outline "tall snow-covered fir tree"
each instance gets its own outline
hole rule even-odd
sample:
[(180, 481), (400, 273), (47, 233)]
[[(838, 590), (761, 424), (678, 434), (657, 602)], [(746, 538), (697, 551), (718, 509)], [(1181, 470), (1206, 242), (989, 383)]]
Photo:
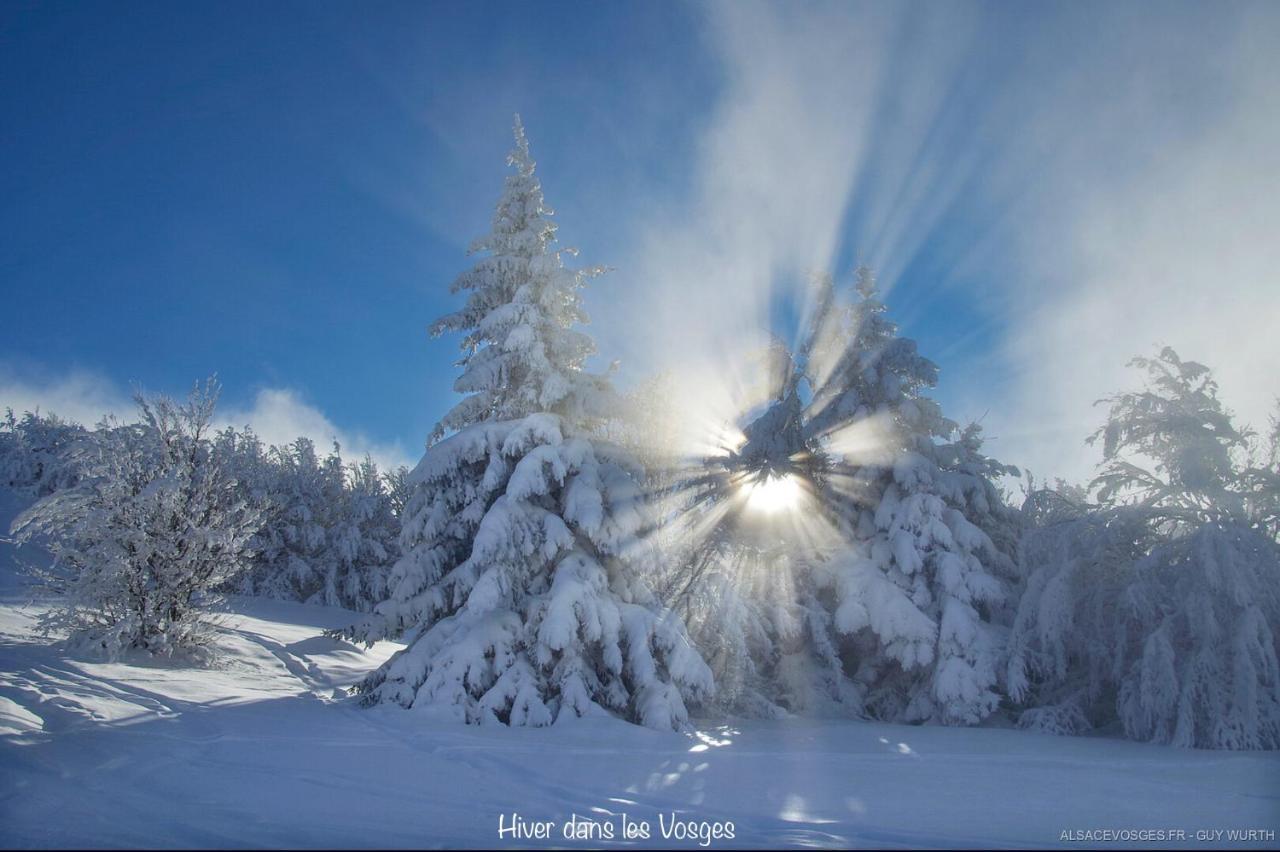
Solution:
[(518, 116), (508, 179), (488, 233), (471, 246), (481, 258), (455, 281), (452, 292), (468, 294), (464, 307), (434, 323), (432, 333), (462, 332), (461, 374), (453, 387), (465, 396), (434, 429), (425, 455), (410, 476), (412, 491), (403, 511), (402, 556), (392, 570), (389, 599), (346, 635), (364, 641), (401, 636), (408, 644), (360, 686), (367, 702), (390, 702), (471, 722), (497, 721), (514, 725), (540, 725), (606, 710), (654, 728), (677, 728), (686, 724), (688, 702), (702, 700), (714, 688), (709, 669), (687, 638), (681, 620), (659, 606), (645, 579), (653, 555), (641, 537), (647, 516), (639, 466), (620, 449), (596, 438), (592, 428), (613, 403), (609, 380), (582, 368), (595, 345), (578, 327), (587, 321), (579, 290), (599, 270), (566, 268)]

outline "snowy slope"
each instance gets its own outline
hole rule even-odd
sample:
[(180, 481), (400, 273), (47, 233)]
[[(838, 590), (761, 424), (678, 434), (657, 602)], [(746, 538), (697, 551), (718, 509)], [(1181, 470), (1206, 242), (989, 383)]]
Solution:
[[(918, 728), (874, 724), (792, 721), (709, 726), (695, 736), (661, 733), (604, 719), (576, 721), (550, 729), (440, 727), (414, 712), (385, 707), (362, 710), (340, 692), (397, 648), (385, 642), (368, 651), (319, 635), (353, 616), (338, 610), (249, 599), (233, 599), (221, 633), (222, 660), (210, 670), (71, 659), (32, 633), (39, 604), (23, 605), (9, 576), (0, 590), (0, 842), (6, 846), (488, 846), (498, 843), (498, 814), (564, 823), (573, 813), (620, 825), (621, 815), (650, 822), (657, 843), (659, 814), (734, 822), (735, 839), (711, 846), (1054, 846), (1065, 829), (1280, 829), (1280, 755), (1199, 752), (1101, 739), (1067, 739), (1011, 730)], [(538, 845), (591, 846), (555, 835)]]

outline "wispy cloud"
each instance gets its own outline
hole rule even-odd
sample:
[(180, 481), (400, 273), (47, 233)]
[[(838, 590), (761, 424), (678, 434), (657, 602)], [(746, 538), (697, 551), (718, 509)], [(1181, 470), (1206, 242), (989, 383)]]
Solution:
[[(1078, 91), (1063, 114), (1044, 117), (1031, 131), (1064, 139), (1066, 167), (1038, 201), (1051, 211), (1024, 234), (1026, 294), (1000, 354), (1017, 368), (1015, 381), (994, 420), (1009, 450), (1042, 474), (1085, 478), (1098, 457), (1079, 440), (1098, 425), (1104, 413), (1091, 404), (1106, 393), (1133, 386), (1137, 376), (1124, 365), (1133, 356), (1167, 344), (1215, 369), (1223, 398), (1241, 422), (1263, 427), (1280, 391), (1280, 239), (1280, 53), (1280, 9), (1224, 5), (1208, 33), (1188, 21), (1165, 22), (1134, 33), (1128, 57), (1111, 54), (1106, 72), (1090, 79), (1092, 92)], [(1086, 108), (1105, 91), (1102, 107)]]
[(56, 414), (63, 419), (89, 426), (97, 424), (104, 416), (112, 415), (118, 418), (127, 418), (136, 409), (129, 395), (111, 380), (96, 372), (80, 369), (57, 373), (38, 367), (18, 367), (0, 362), (0, 409), (11, 408), (15, 413), (36, 412), (43, 414)]
[[(360, 431), (340, 428), (298, 391), (284, 388), (262, 388), (247, 405), (220, 405), (216, 418), (219, 426), (251, 426), (261, 439), (269, 445), (282, 445), (302, 436), (315, 442), (319, 451), (326, 452), (335, 441), (339, 443), (344, 459), (355, 460), (369, 455), (384, 469), (413, 464), (400, 442), (378, 442)], [(133, 420), (135, 409), (131, 393), (109, 378), (93, 371), (75, 370), (60, 373), (38, 368), (18, 369), (11, 365), (0, 364), (0, 409), (7, 407), (17, 412), (38, 411), (90, 426), (95, 425), (107, 414), (124, 421)]]
[(368, 453), (384, 470), (401, 465), (413, 465), (405, 449), (399, 442), (386, 443), (373, 440), (361, 432), (338, 428), (322, 411), (305, 401), (297, 391), (277, 388), (265, 388), (257, 392), (251, 406), (244, 408), (227, 408), (220, 412), (219, 418), (222, 423), (239, 426), (249, 424), (264, 442), (275, 445), (286, 443), (301, 435), (312, 439), (323, 453), (336, 441), (341, 447), (343, 457), (349, 460), (361, 459)]

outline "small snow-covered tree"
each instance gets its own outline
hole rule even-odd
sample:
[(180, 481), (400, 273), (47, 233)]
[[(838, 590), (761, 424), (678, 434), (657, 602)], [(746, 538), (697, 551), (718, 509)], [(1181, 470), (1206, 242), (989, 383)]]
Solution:
[(218, 388), (212, 380), (193, 391), (185, 405), (166, 398), (136, 398), (142, 421), (124, 426), (106, 421), (76, 448), (75, 459), (80, 481), (49, 494), (17, 518), (13, 526), (19, 543), (39, 539), (54, 555), (52, 566), (39, 575), (47, 587), (61, 595), (45, 621), (47, 628), (68, 628), (79, 638), (113, 656), (134, 647), (158, 655), (171, 655), (198, 647), (207, 641), (206, 607), (214, 590), (246, 565), (249, 540), (258, 522), (257, 510), (238, 497), (236, 483), (211, 449), (210, 428)]
[(1263, 445), (1253, 444), (1241, 478), (1241, 489), (1247, 515), (1263, 534), (1274, 540), (1280, 541), (1280, 400), (1277, 400), (1275, 410), (1269, 421), (1270, 428)]
[(345, 634), (365, 641), (402, 636), (409, 645), (367, 678), (361, 687), (367, 702), (392, 702), (473, 722), (541, 725), (606, 709), (655, 728), (683, 727), (689, 699), (698, 700), (712, 690), (710, 673), (677, 619), (657, 605), (644, 578), (651, 553), (641, 538), (646, 512), (638, 467), (620, 449), (597, 438), (595, 426), (612, 403), (609, 379), (582, 369), (595, 344), (576, 327), (587, 321), (579, 289), (597, 269), (566, 269), (518, 117), (508, 179), (488, 234), (472, 245), (481, 258), (455, 281), (452, 291), (468, 293), (465, 306), (433, 324), (432, 333), (462, 332), (462, 371), (453, 388), (465, 395), (433, 431), (426, 454), (410, 476), (413, 491), (403, 510), (402, 555), (390, 575), (390, 595), (369, 619)]
[(1031, 495), (1032, 509), (1041, 516), (1026, 537), (1023, 555), (1030, 572), (1011, 636), (1009, 694), (1024, 705), (1022, 725), (1068, 733), (1118, 723), (1130, 738), (1209, 748), (1270, 749), (1280, 747), (1280, 550), (1270, 526), (1268, 472), (1244, 464), (1249, 432), (1235, 428), (1208, 369), (1165, 348), (1157, 357), (1133, 361), (1148, 374), (1146, 388), (1108, 397), (1108, 421), (1095, 437), (1103, 439), (1104, 461), (1093, 484), (1099, 504), (1090, 507), (1043, 491)]
[(259, 508), (261, 520), (264, 525), (270, 514), (270, 495), (276, 476), (269, 455), (269, 449), (249, 425), (239, 429), (228, 426), (216, 432), (212, 440), (213, 452), (229, 475), (235, 480), (237, 491), (241, 499)]
[(1088, 439), (1091, 444), (1102, 439), (1104, 462), (1093, 483), (1101, 503), (1138, 505), (1151, 509), (1166, 529), (1222, 513), (1241, 513), (1243, 506), (1238, 487), (1239, 453), (1245, 448), (1252, 433), (1235, 429), (1231, 415), (1217, 399), (1217, 386), (1207, 366), (1182, 359), (1167, 346), (1154, 358), (1136, 357), (1130, 364), (1147, 372), (1147, 386), (1141, 391), (1120, 393), (1103, 400), (1109, 407), (1107, 423)]

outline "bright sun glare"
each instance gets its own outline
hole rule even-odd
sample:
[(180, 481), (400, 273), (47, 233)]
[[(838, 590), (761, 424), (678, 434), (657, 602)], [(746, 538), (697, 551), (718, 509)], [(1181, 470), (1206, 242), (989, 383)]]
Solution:
[(776, 475), (765, 474), (746, 484), (747, 506), (753, 510), (770, 514), (795, 508), (802, 493), (798, 479), (790, 474)]

